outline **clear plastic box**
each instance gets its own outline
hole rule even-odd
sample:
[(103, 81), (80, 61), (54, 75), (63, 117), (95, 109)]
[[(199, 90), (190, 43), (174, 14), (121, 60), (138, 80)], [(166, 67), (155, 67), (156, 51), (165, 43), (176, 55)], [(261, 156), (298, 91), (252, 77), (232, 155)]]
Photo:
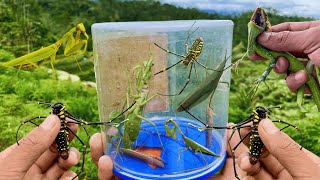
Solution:
[[(219, 80), (212, 99), (211, 105), (213, 112), (208, 109), (209, 96), (197, 105), (189, 109), (189, 113), (176, 111), (179, 105), (185, 98), (202, 84), (206, 84), (208, 76), (212, 76), (213, 70), (224, 61), (226, 68), (231, 62), (233, 22), (228, 20), (183, 20), (179, 21), (96, 23), (92, 27), (94, 53), (100, 120), (106, 122), (112, 121), (119, 123), (119, 127), (107, 126), (103, 128), (105, 151), (114, 161), (114, 172), (118, 177), (126, 179), (183, 179), (206, 178), (213, 175), (223, 166), (226, 155), (226, 130), (200, 130), (193, 126), (204, 127), (203, 123), (222, 127), (227, 125), (228, 117), (230, 70), (225, 70)], [(199, 46), (192, 47), (193, 42), (199, 37), (203, 39), (203, 49), (198, 59), (193, 61), (187, 66), (182, 62), (161, 73), (156, 73), (180, 61), (187, 53), (196, 54), (187, 50), (199, 48)], [(193, 152), (183, 136), (187, 137), (212, 151), (219, 156), (208, 155), (202, 152)], [(183, 134), (178, 130), (174, 133), (176, 137), (166, 134), (165, 122), (170, 119), (174, 120), (180, 128)], [(146, 78), (142, 75), (145, 71), (144, 63), (153, 60), (150, 74), (151, 79)], [(144, 105), (141, 100), (141, 96), (147, 97), (155, 96)], [(127, 141), (127, 136), (136, 136), (133, 142)], [(150, 123), (137, 117), (137, 114), (153, 122)], [(127, 109), (123, 115), (114, 120), (114, 117)], [(168, 53), (164, 49), (182, 55), (180, 56)], [(186, 85), (191, 66), (190, 82)], [(185, 89), (178, 95), (174, 95), (181, 91), (186, 84)], [(168, 128), (173, 129), (173, 124), (169, 124)], [(206, 69), (197, 62), (209, 68)], [(160, 165), (156, 163), (160, 159)]]

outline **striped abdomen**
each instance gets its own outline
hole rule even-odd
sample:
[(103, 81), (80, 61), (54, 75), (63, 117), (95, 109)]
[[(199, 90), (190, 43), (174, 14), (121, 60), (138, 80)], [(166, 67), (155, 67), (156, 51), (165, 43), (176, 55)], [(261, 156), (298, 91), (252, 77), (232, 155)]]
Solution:
[(259, 134), (258, 133), (257, 127), (251, 130), (252, 133), (250, 137), (250, 146), (249, 144), (250, 151), (249, 153), (250, 157), (249, 159), (251, 164), (253, 165), (257, 163), (261, 155), (261, 152), (264, 145), (260, 138)]
[(65, 160), (69, 157), (69, 140), (68, 131), (66, 127), (66, 125), (62, 124), (59, 132), (55, 140), (56, 143), (58, 147), (58, 152), (61, 158)]
[(185, 59), (184, 58), (183, 64), (187, 66), (189, 66), (193, 61), (198, 59), (202, 51), (203, 45), (203, 39), (202, 37), (198, 37), (194, 42), (192, 45), (193, 46), (189, 49)]

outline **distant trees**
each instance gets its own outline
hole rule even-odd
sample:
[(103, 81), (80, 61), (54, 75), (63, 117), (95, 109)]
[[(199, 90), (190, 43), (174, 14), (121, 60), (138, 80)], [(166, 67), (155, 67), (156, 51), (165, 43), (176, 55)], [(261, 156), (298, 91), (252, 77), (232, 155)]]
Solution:
[[(206, 13), (194, 8), (189, 8), (185, 9), (168, 4), (162, 4), (156, 0), (141, 1), (129, 0), (71, 0), (67, 1), (59, 0), (54, 1), (46, 0), (2, 0), (0, 3), (0, 49), (4, 49), (13, 53), (18, 56), (39, 48), (57, 40), (60, 36), (64, 34), (66, 29), (73, 27), (80, 22), (84, 23), (89, 34), (91, 34), (91, 25), (98, 22), (123, 21), (151, 21), (193, 19), (228, 19), (233, 20), (235, 25), (234, 32), (234, 45), (243, 42), (246, 44), (247, 38), (246, 28), (248, 20), (251, 16), (252, 12), (246, 12), (237, 16), (227, 16), (223, 15)], [(268, 9), (272, 23), (276, 24), (280, 22), (289, 21), (300, 21), (311, 20), (306, 18), (279, 16), (276, 10)], [(93, 48), (89, 46), (89, 50)]]

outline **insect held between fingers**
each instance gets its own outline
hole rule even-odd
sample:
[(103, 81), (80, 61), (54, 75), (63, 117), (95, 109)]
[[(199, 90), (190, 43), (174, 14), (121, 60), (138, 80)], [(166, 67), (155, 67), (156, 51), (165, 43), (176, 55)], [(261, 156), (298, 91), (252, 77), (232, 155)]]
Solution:
[[(230, 149), (231, 155), (232, 153), (233, 162), (235, 177), (238, 179), (240, 179), (236, 171), (235, 160), (235, 151), (244, 140), (248, 137), (250, 137), (249, 146), (249, 153), (250, 159), (249, 159), (251, 164), (256, 164), (258, 161), (261, 155), (264, 145), (260, 137), (258, 132), (258, 128), (259, 122), (263, 119), (268, 118), (268, 114), (266, 113), (271, 112), (272, 107), (273, 108), (280, 108), (279, 106), (275, 106), (266, 108), (259, 106), (252, 110), (252, 114), (247, 118), (241, 122), (231, 126), (223, 127), (212, 127), (205, 124), (203, 125), (206, 127), (199, 127), (192, 124), (190, 124), (191, 126), (200, 129), (198, 130), (213, 129), (229, 129), (233, 130), (227, 142)], [(289, 127), (292, 127), (296, 129), (299, 133), (301, 137), (301, 150), (303, 145), (304, 139), (301, 132), (298, 127), (282, 120), (272, 120), (272, 122), (280, 123), (285, 125), (287, 125), (279, 130), (281, 131)], [(240, 141), (233, 147), (231, 147), (231, 140), (236, 130), (237, 131), (238, 131), (240, 139)], [(240, 129), (242, 129), (243, 128), (251, 128), (251, 129), (245, 136), (241, 137), (240, 133)], [(196, 119), (196, 120), (201, 122), (200, 120), (187, 111), (186, 112), (188, 113)], [(252, 123), (252, 125), (248, 124)]]
[[(58, 116), (60, 120), (60, 125), (61, 123), (60, 129), (55, 139), (55, 143), (57, 144), (57, 148), (59, 156), (64, 160), (68, 159), (69, 155), (69, 151), (70, 147), (69, 142), (70, 141), (69, 136), (69, 132), (74, 135), (75, 138), (79, 140), (83, 147), (82, 156), (83, 157), (80, 172), (72, 179), (74, 179), (80, 175), (84, 170), (85, 160), (85, 156), (87, 151), (88, 141), (86, 143), (78, 136), (68, 127), (68, 124), (77, 124), (81, 126), (85, 132), (88, 138), (88, 140), (90, 139), (90, 135), (86, 129), (86, 125), (112, 125), (110, 124), (117, 126), (123, 122), (117, 123), (112, 123), (112, 121), (116, 119), (124, 113), (129, 109), (136, 103), (134, 102), (130, 107), (113, 119), (108, 122), (89, 122), (82, 120), (78, 119), (70, 113), (62, 103), (58, 103), (52, 104), (51, 103), (39, 102), (39, 104), (42, 104), (47, 105), (52, 108), (51, 112), (50, 113)], [(33, 122), (36, 119), (43, 119), (47, 117), (45, 116), (39, 116), (25, 121), (21, 123), (17, 130), (16, 135), (16, 141), (19, 146), (18, 137), (18, 133), (23, 124), (30, 123), (34, 125), (39, 126), (37, 123)]]

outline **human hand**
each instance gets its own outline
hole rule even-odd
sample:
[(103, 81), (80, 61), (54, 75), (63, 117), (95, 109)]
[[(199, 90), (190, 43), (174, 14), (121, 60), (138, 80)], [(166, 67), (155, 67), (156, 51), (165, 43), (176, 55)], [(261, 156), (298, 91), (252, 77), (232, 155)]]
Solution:
[[(209, 180), (237, 180), (236, 176), (235, 178), (234, 169), (233, 160), (231, 152), (229, 147), (227, 144), (227, 153), (228, 153), (225, 164), (220, 173), (217, 175), (209, 178)], [(248, 152), (248, 149), (242, 142), (235, 151), (235, 155), (236, 161), (241, 153), (244, 152)], [(231, 145), (234, 147), (239, 141), (240, 143), (240, 138), (238, 134), (239, 133), (234, 133), (232, 138), (231, 141)], [(237, 173), (241, 180), (242, 178), (246, 176), (247, 173), (241, 169), (238, 165), (239, 164), (235, 164)], [(230, 137), (232, 132), (231, 130), (227, 130), (227, 141)], [(231, 126), (233, 124), (228, 124), (228, 126)]]
[[(103, 155), (103, 151), (102, 134), (100, 133), (96, 133), (91, 137), (90, 142), (91, 155), (95, 163), (98, 167), (98, 174), (99, 180), (107, 180), (112, 179), (113, 175), (112, 171), (113, 167), (113, 164), (111, 159), (107, 155)], [(228, 156), (226, 160), (226, 162), (222, 170), (219, 174), (219, 175), (208, 178), (214, 180), (236, 179), (234, 175), (233, 164), (232, 156), (231, 155), (230, 151), (228, 151)], [(237, 171), (240, 176), (241, 177), (245, 176), (246, 172), (241, 170), (237, 165)], [(234, 135), (233, 141), (234, 140), (239, 139), (239, 136)], [(235, 152), (240, 152), (235, 155), (239, 156), (237, 155), (241, 152), (241, 148)], [(227, 134), (230, 136), (230, 133)]]
[[(240, 168), (250, 174), (241, 180), (254, 179), (272, 180), (275, 179), (319, 179), (320, 175), (320, 158), (314, 154), (305, 149), (300, 150), (300, 145), (295, 142), (287, 135), (283, 132), (278, 129), (270, 120), (264, 118), (259, 124), (258, 131), (261, 139), (264, 143), (265, 147), (259, 161), (253, 166), (249, 161), (249, 155), (248, 151), (244, 151), (238, 158), (238, 164)], [(248, 140), (243, 143), (248, 145)], [(245, 131), (240, 133), (244, 135)]]
[[(74, 148), (70, 148), (69, 153), (69, 158), (65, 160), (58, 156), (57, 148), (54, 142), (60, 128), (60, 119), (55, 115), (49, 115), (44, 122), (40, 124), (37, 128), (33, 129), (29, 134), (19, 141), (19, 145), (15, 144), (12, 145), (0, 153), (0, 179), (10, 180), (13, 179), (66, 179), (70, 180), (76, 176), (76, 174), (68, 169), (77, 164), (80, 158), (79, 152)], [(73, 132), (77, 131), (78, 125), (73, 124), (69, 127)], [(71, 141), (74, 137), (70, 135)]]
[(98, 176), (99, 180), (107, 180), (112, 179), (113, 175), (113, 165), (112, 161), (109, 156), (105, 155), (103, 155), (104, 150), (103, 145), (102, 138), (102, 134), (100, 133), (95, 133), (90, 139), (90, 143), (91, 155), (94, 162), (97, 165), (98, 169)]
[[(258, 43), (267, 48), (271, 50), (278, 51), (283, 51), (288, 52), (299, 58), (309, 58), (316, 66), (320, 67), (320, 39), (318, 38), (320, 34), (320, 21), (311, 21), (309, 22), (288, 22), (276, 25), (271, 27), (273, 32), (263, 32), (257, 39)], [(307, 81), (308, 77), (307, 72), (303, 71), (299, 71), (291, 74), (285, 79), (289, 88), (293, 92), (295, 92)], [(274, 71), (278, 73), (286, 73), (289, 65), (287, 60), (283, 57), (279, 57), (275, 66)], [(251, 55), (250, 59), (263, 59), (256, 54), (252, 56)], [(309, 89), (306, 89), (305, 93), (310, 93)]]

